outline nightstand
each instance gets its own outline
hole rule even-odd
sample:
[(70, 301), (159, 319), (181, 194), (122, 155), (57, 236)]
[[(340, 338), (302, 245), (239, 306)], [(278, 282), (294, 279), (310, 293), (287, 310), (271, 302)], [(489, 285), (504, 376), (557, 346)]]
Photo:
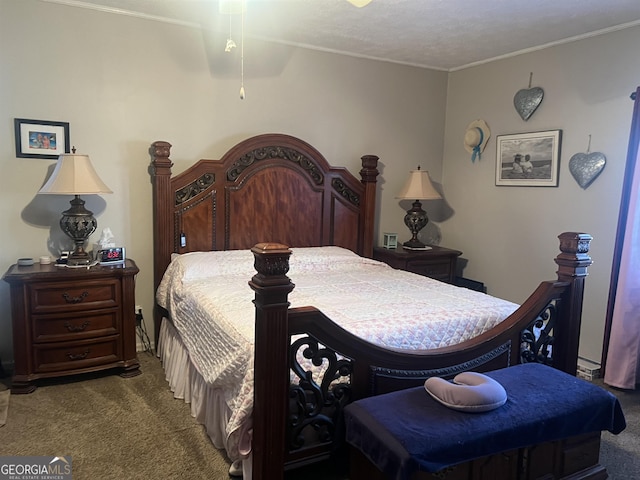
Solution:
[(127, 259), (124, 264), (104, 266), (98, 265), (88, 268), (70, 268), (51, 265), (11, 266), (3, 278), (10, 286), (11, 307), (13, 327), (14, 371), (12, 382), (12, 393), (30, 393), (37, 388), (35, 381), (39, 379), (72, 375), (114, 368), (120, 369), (120, 376), (130, 377), (140, 374), (139, 365), (136, 355), (135, 332), (135, 275), (140, 271), (133, 260)]
[(463, 253), (455, 250), (437, 246), (433, 246), (428, 250), (407, 250), (400, 246), (395, 249), (388, 249), (380, 247), (374, 247), (373, 258), (386, 263), (394, 268), (408, 271), (449, 283), (454, 283), (456, 275), (456, 265), (457, 257)]

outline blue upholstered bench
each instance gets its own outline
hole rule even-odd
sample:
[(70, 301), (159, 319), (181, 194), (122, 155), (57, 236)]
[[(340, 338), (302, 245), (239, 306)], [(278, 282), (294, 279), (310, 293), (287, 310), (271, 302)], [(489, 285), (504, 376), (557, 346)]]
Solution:
[(504, 387), (508, 396), (507, 402), (497, 409), (482, 413), (471, 413), (456, 411), (437, 402), (422, 387), (418, 387), (359, 400), (345, 408), (346, 438), (352, 450), (351, 480), (383, 478), (402, 480), (425, 478), (508, 480), (541, 478), (602, 479), (607, 478), (606, 470), (598, 462), (601, 430), (620, 433), (626, 426), (623, 413), (616, 397), (604, 389), (550, 367), (531, 363), (486, 373)]

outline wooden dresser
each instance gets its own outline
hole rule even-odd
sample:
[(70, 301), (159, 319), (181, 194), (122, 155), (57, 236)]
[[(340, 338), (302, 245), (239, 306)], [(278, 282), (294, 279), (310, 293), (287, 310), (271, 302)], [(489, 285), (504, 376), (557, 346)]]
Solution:
[(392, 267), (403, 270), (415, 273), (449, 283), (454, 283), (456, 275), (456, 266), (457, 258), (463, 253), (459, 251), (437, 246), (433, 246), (428, 250), (408, 250), (399, 246), (395, 249), (388, 249), (381, 247), (374, 247), (373, 258), (386, 263)]
[(52, 265), (12, 266), (2, 278), (10, 284), (11, 309), (13, 326), (14, 372), (12, 383), (12, 393), (30, 393), (37, 388), (35, 383), (38, 379), (70, 375), (114, 368), (118, 368), (123, 378), (141, 374), (136, 354), (135, 333), (135, 276), (139, 271), (134, 261), (127, 259), (124, 265), (96, 266), (89, 268), (69, 268)]

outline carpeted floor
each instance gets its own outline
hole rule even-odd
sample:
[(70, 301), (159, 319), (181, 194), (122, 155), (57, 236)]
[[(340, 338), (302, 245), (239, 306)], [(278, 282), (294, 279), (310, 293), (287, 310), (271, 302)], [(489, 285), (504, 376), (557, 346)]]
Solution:
[(73, 476), (74, 480), (95, 479), (148, 479), (152, 478), (196, 480), (228, 479), (228, 463), (224, 455), (214, 448), (203, 429), (190, 415), (189, 405), (173, 398), (164, 379), (159, 360), (142, 352), (139, 356), (143, 375), (127, 379), (114, 375), (83, 376), (81, 381), (50, 382), (28, 395), (11, 395), (7, 422), (0, 430), (0, 451), (2, 455), (68, 455), (72, 457)]
[(614, 435), (606, 431), (602, 433), (600, 463), (606, 467), (612, 480), (640, 480), (640, 390), (631, 391), (615, 389), (604, 385), (601, 380), (596, 380), (595, 383), (608, 389), (618, 398), (622, 406), (627, 424), (626, 429), (618, 435)]
[[(99, 374), (72, 379), (42, 382), (37, 390), (31, 394), (10, 396), (6, 424), (0, 427), (0, 455), (71, 455), (75, 480), (145, 479), (154, 478), (194, 480), (205, 479), (209, 480), (228, 479), (228, 461), (223, 453), (213, 447), (202, 427), (191, 417), (189, 406), (181, 400), (176, 400), (169, 390), (159, 361), (149, 354), (141, 353), (140, 358), (143, 374), (134, 378), (124, 379), (116, 375)], [(640, 391), (630, 392), (610, 389), (621, 401), (628, 425), (626, 430), (616, 436), (604, 431), (600, 459), (613, 480), (640, 480)], [(287, 475), (287, 480), (344, 480), (347, 476), (332, 471), (332, 465), (310, 467)], [(0, 421), (2, 412), (0, 397)]]

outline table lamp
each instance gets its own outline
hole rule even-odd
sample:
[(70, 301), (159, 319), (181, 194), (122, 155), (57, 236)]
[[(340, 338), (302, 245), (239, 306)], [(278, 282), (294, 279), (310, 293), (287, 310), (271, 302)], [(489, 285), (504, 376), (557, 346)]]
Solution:
[(436, 191), (429, 177), (428, 171), (422, 171), (418, 165), (417, 170), (412, 170), (406, 183), (400, 193), (396, 198), (410, 200), (414, 200), (412, 208), (408, 210), (404, 218), (404, 223), (408, 227), (412, 234), (412, 238), (408, 241), (403, 243), (403, 248), (411, 250), (426, 250), (430, 248), (419, 240), (417, 236), (420, 230), (426, 226), (429, 220), (427, 214), (422, 208), (420, 200), (441, 199), (441, 195)]
[(88, 238), (97, 229), (97, 222), (92, 213), (84, 207), (85, 202), (78, 195), (113, 193), (99, 177), (92, 165), (89, 156), (77, 154), (74, 146), (71, 154), (61, 154), (58, 159), (52, 175), (38, 193), (42, 194), (75, 195), (70, 202), (71, 208), (63, 212), (60, 221), (60, 226), (63, 232), (75, 242), (75, 249), (69, 256), (67, 263), (68, 266), (89, 265), (92, 260), (91, 256), (85, 251), (84, 246)]

